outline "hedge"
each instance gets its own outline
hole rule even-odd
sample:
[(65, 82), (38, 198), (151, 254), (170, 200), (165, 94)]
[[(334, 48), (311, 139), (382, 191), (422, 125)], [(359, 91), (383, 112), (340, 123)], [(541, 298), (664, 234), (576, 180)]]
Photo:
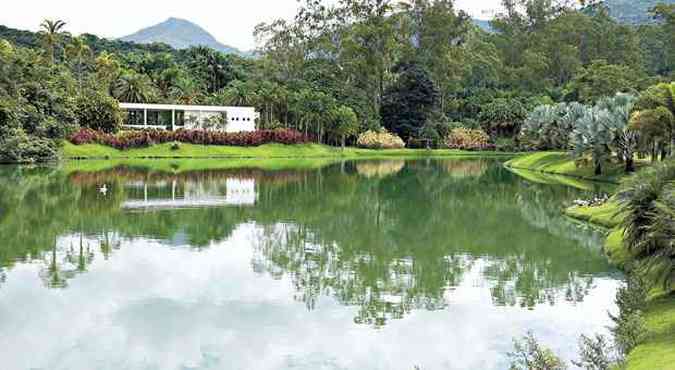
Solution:
[(156, 144), (175, 142), (203, 145), (248, 146), (257, 146), (270, 143), (291, 144), (306, 143), (310, 141), (309, 137), (295, 130), (287, 129), (263, 130), (251, 132), (229, 133), (216, 131), (194, 130), (181, 130), (175, 131), (153, 130), (129, 131), (118, 134), (110, 134), (86, 128), (82, 128), (67, 139), (72, 143), (77, 145), (97, 143), (122, 150), (146, 147)]

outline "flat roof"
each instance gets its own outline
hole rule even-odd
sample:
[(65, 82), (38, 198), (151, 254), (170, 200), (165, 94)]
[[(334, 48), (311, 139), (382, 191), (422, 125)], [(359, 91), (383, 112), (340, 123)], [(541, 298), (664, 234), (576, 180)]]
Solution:
[(120, 107), (124, 109), (142, 109), (165, 110), (178, 110), (193, 111), (216, 112), (224, 112), (228, 110), (247, 110), (256, 109), (253, 107), (231, 106), (214, 106), (192, 105), (159, 104), (130, 103), (120, 103)]

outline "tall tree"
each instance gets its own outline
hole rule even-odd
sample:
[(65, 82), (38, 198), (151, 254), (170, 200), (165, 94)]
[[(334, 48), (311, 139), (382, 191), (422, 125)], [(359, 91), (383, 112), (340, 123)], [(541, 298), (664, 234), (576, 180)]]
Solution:
[(438, 108), (439, 93), (427, 73), (420, 66), (413, 64), (401, 64), (395, 69), (400, 74), (396, 81), (385, 93), (381, 110), (382, 123), (386, 129), (397, 134), (406, 141), (417, 137), (431, 115)]
[(412, 54), (406, 57), (410, 60), (416, 60), (428, 69), (431, 77), (440, 93), (440, 109), (444, 111), (446, 98), (452, 89), (459, 81), (463, 74), (462, 57), (460, 50), (460, 46), (465, 40), (470, 27), (470, 17), (462, 11), (456, 12), (453, 0), (414, 0), (404, 9), (412, 21), (412, 31), (409, 37), (413, 46), (411, 50)]
[(65, 47), (66, 55), (70, 60), (74, 70), (79, 83), (81, 84), (83, 78), (84, 70), (86, 62), (90, 60), (93, 56), (92, 52), (90, 48), (82, 37), (76, 37), (71, 40), (71, 42)]
[(59, 20), (52, 20), (46, 19), (40, 24), (41, 31), (39, 32), (42, 38), (47, 53), (48, 59), (52, 64), (55, 62), (57, 46), (60, 44), (64, 32), (63, 30), (66, 25), (65, 21)]

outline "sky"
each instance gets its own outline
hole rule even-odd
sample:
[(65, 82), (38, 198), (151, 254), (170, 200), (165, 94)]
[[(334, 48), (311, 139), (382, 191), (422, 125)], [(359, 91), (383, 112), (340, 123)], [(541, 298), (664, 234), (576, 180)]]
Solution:
[[(0, 24), (13, 28), (36, 31), (43, 19), (61, 19), (67, 22), (66, 30), (74, 34), (89, 33), (108, 38), (122, 37), (165, 20), (170, 17), (183, 18), (202, 26), (221, 42), (247, 51), (255, 47), (253, 29), (258, 23), (271, 21), (278, 18), (292, 19), (298, 7), (296, 0), (140, 0), (93, 1), (89, 0), (22, 0), (18, 1), (4, 0), (12, 4), (0, 8)], [(456, 0), (457, 7), (466, 11), (476, 18), (488, 19), (502, 0)]]

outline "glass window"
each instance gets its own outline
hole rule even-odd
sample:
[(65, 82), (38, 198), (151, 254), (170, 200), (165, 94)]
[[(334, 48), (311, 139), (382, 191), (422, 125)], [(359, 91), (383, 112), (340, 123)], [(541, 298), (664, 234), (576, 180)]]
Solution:
[(175, 126), (183, 127), (185, 124), (185, 112), (183, 111), (175, 111)]
[(141, 109), (131, 109), (127, 111), (126, 123), (124, 124), (131, 125), (143, 125), (144, 121), (144, 111)]
[(153, 110), (147, 110), (147, 125), (154, 126), (158, 125), (160, 121), (159, 115), (161, 111)]
[(164, 126), (170, 128), (172, 124), (172, 111), (168, 110), (164, 110), (159, 112), (159, 125)]

